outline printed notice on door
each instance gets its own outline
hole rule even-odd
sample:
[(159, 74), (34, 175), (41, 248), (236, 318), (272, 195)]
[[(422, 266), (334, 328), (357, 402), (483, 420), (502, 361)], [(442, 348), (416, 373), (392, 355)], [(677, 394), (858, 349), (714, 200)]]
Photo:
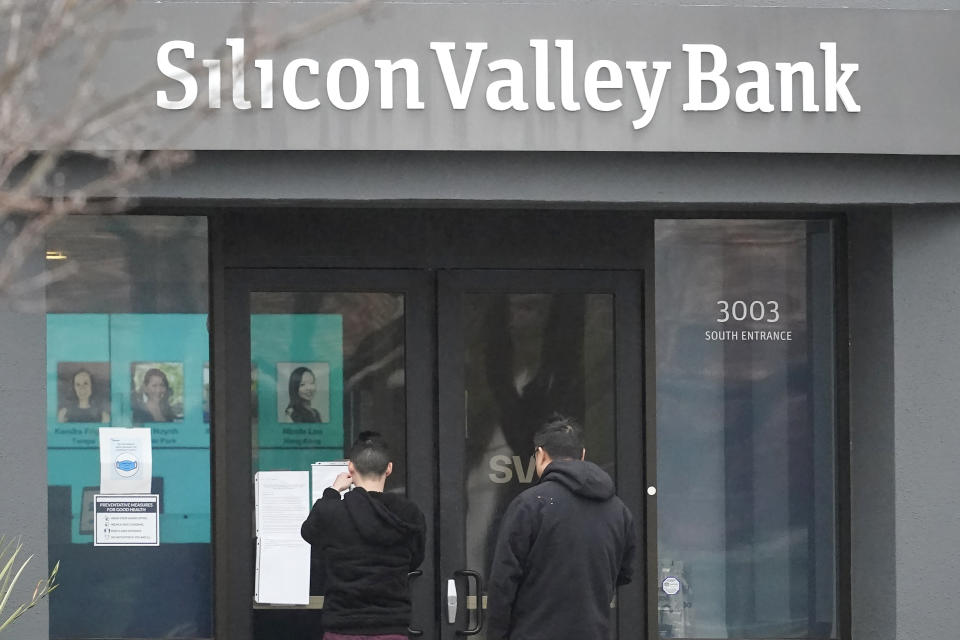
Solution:
[(131, 495), (106, 495), (98, 494), (94, 496), (95, 514), (94, 546), (159, 546), (159, 494)]

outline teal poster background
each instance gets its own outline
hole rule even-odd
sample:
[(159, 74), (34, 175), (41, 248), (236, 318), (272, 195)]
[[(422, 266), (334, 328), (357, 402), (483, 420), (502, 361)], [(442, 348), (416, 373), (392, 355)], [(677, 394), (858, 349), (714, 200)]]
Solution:
[[(253, 314), (250, 325), (252, 365), (254, 369), (256, 408), (255, 420), (259, 451), (255, 448), (254, 470), (309, 470), (311, 462), (342, 459), (344, 439), (343, 418), (343, 317), (337, 314)], [(278, 405), (278, 363), (325, 363), (329, 366), (328, 390), (317, 391), (329, 394), (329, 415), (324, 415), (325, 423), (287, 423), (280, 420), (284, 408)], [(279, 381), (282, 386), (288, 384), (285, 378)]]
[[(79, 534), (83, 488), (99, 486), (99, 426), (133, 427), (131, 403), (131, 365), (136, 362), (175, 362), (183, 364), (183, 386), (184, 415), (182, 421), (136, 425), (152, 428), (153, 476), (162, 478), (160, 543), (210, 542), (210, 480), (209, 425), (204, 422), (202, 403), (204, 364), (210, 359), (206, 314), (47, 314), (47, 383), (48, 485), (70, 487), (70, 537), (74, 543), (91, 543), (93, 535)], [(62, 362), (110, 362), (110, 423), (59, 423), (57, 419), (58, 405), (58, 365)]]

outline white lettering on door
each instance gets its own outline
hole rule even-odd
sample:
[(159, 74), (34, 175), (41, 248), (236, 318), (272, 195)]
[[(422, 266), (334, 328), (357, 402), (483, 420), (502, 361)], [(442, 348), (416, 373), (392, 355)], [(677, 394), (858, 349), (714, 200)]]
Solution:
[(512, 481), (515, 473), (517, 477), (518, 482), (522, 484), (528, 484), (532, 483), (536, 469), (534, 459), (531, 455), (526, 465), (520, 456), (493, 455), (490, 459), (489, 468), (494, 472), (489, 474), (490, 481), (497, 484), (505, 484)]

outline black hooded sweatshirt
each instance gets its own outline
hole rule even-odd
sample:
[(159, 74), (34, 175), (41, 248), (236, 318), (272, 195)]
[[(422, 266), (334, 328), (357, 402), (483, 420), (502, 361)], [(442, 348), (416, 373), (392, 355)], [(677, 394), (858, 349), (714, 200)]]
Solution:
[(423, 514), (414, 503), (399, 495), (367, 491), (357, 486), (342, 498), (336, 490), (328, 487), (316, 502), (301, 529), (301, 536), (321, 553), (324, 565), (326, 589), (322, 619), (324, 630), (350, 635), (406, 634), (410, 623), (411, 607), (407, 574), (422, 563), (424, 555), (425, 523)]
[(609, 637), (610, 606), (616, 587), (631, 582), (636, 539), (632, 515), (622, 501), (614, 495), (614, 486), (608, 474), (590, 461), (557, 461), (548, 464), (539, 483), (518, 495), (509, 506), (501, 523), (488, 588), (487, 640), (595, 640)]

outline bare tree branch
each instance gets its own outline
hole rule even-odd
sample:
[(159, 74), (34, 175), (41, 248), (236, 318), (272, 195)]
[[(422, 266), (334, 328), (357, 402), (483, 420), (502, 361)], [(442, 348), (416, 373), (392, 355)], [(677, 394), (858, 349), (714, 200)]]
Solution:
[[(27, 218), (0, 256), (0, 297), (20, 298), (76, 273), (76, 267), (59, 267), (21, 278), (20, 274), (26, 261), (45, 241), (45, 234), (65, 216), (122, 212), (136, 203), (127, 193), (132, 184), (182, 166), (192, 159), (191, 153), (171, 150), (211, 114), (209, 109), (194, 109), (181, 127), (163, 132), (149, 131), (149, 109), (156, 91), (166, 85), (163, 78), (153, 78), (108, 99), (98, 94), (96, 80), (108, 48), (129, 34), (120, 19), (135, 0), (55, 0), (35, 2), (24, 0), (0, 0), (0, 223), (14, 215)], [(332, 26), (368, 11), (376, 0), (359, 0), (327, 8), (316, 18), (275, 33), (261, 32), (254, 28), (254, 4), (243, 5), (225, 36), (243, 35), (248, 41), (245, 63), (259, 55), (281, 51)], [(40, 82), (39, 68), (59, 55), (71, 56), (76, 68), (68, 96), (56, 110), (40, 110), (33, 104)], [(109, 151), (83, 153), (88, 159), (99, 158), (100, 173), (69, 185), (63, 163), (93, 139), (108, 143)], [(226, 68), (231, 62), (225, 40), (213, 54)], [(202, 60), (185, 67), (190, 73), (202, 71)], [(229, 82), (220, 90), (229, 93)]]

